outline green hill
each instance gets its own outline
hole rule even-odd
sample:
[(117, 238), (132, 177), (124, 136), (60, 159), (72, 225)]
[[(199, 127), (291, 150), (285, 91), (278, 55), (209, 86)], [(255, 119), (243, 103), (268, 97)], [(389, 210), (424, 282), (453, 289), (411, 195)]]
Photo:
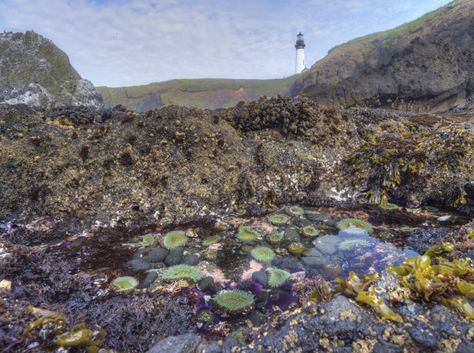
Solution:
[(240, 101), (248, 101), (257, 99), (261, 96), (287, 95), (291, 86), (297, 77), (293, 76), (288, 78), (268, 80), (213, 79), (180, 79), (138, 86), (113, 88), (105, 87), (96, 88), (102, 94), (106, 107), (112, 107), (118, 104), (122, 104), (133, 110), (140, 111), (145, 111), (169, 105), (177, 105), (207, 109), (225, 108), (234, 106)]
[(345, 106), (363, 105), (422, 110), (444, 109), (456, 106), (461, 107), (471, 104), (474, 98), (474, 0), (456, 0), (437, 10), (427, 14), (416, 20), (387, 31), (375, 33), (349, 41), (332, 49), (326, 57), (314, 64), (308, 72), (299, 76), (291, 90), (293, 95), (305, 95), (325, 103), (338, 104)]

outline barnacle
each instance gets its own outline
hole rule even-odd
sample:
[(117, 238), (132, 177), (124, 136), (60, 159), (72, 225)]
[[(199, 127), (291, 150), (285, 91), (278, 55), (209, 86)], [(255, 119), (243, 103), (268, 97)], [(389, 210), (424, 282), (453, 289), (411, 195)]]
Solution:
[(256, 228), (255, 227), (247, 226), (241, 226), (238, 231), (237, 235), (236, 235), (239, 240), (245, 242), (251, 242), (257, 239), (257, 238), (259, 234)]
[(344, 251), (351, 251), (357, 248), (363, 248), (371, 246), (370, 242), (364, 239), (347, 239), (349, 240), (345, 240), (338, 244), (338, 246), (339, 250)]
[(262, 262), (271, 262), (273, 259), (275, 255), (272, 249), (269, 248), (264, 246), (256, 246), (251, 252), (251, 256), (256, 260)]
[(190, 280), (196, 282), (200, 280), (203, 276), (202, 272), (197, 268), (193, 266), (181, 264), (182, 265), (177, 265), (169, 267), (162, 275), (163, 280), (181, 280), (185, 279)]
[(289, 272), (280, 269), (274, 268), (273, 268), (268, 269), (268, 270), (270, 274), (268, 282), (269, 286), (275, 288), (279, 287), (289, 280), (290, 276), (291, 276)]
[(181, 246), (185, 245), (187, 241), (187, 237), (184, 231), (172, 231), (167, 233), (166, 234), (163, 241), (163, 243), (164, 247), (170, 250)]
[(305, 226), (300, 229), (300, 233), (305, 236), (308, 237), (315, 237), (319, 235), (319, 232), (315, 227), (311, 226)]
[(119, 277), (112, 281), (113, 286), (118, 290), (121, 291), (125, 291), (130, 290), (138, 286), (138, 281), (136, 278), (129, 276), (122, 276), (124, 277)]
[(353, 218), (346, 218), (341, 220), (337, 223), (337, 227), (341, 230), (346, 230), (351, 228), (355, 228), (364, 230), (369, 233), (373, 231), (373, 226), (369, 223), (365, 221)]
[(254, 303), (254, 297), (252, 293), (241, 290), (222, 290), (213, 297), (214, 302), (216, 303), (218, 307), (230, 313), (242, 313), (250, 310)]
[(289, 223), (290, 221), (289, 217), (287, 215), (283, 214), (273, 214), (268, 217), (268, 221), (272, 224), (278, 226), (285, 225)]

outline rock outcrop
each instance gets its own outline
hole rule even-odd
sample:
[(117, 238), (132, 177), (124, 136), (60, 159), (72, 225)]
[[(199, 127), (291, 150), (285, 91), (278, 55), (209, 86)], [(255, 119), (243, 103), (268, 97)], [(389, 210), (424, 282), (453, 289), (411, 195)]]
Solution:
[(473, 170), (473, 114), (418, 115), (365, 109), (338, 110), (325, 108), (308, 99), (285, 98), (260, 99), (228, 110), (208, 111), (178, 107), (168, 107), (142, 114), (118, 107), (111, 111), (79, 109), (34, 112), (22, 106), (0, 108), (0, 200), (0, 220), (27, 219), (37, 216), (59, 217), (69, 215), (87, 222), (130, 219), (144, 216), (149, 220), (169, 218), (178, 221), (215, 210), (243, 209), (255, 204), (262, 205), (297, 203), (316, 206), (326, 202), (370, 198), (371, 203), (381, 203), (390, 200), (413, 207), (426, 204), (462, 207), (472, 207), (474, 200), (471, 185)]
[(0, 33), (0, 103), (12, 104), (25, 104), (31, 107), (43, 107), (48, 108), (62, 106), (83, 106), (98, 107), (102, 105), (102, 99), (90, 81), (84, 80), (71, 65), (67, 55), (56, 46), (53, 42), (34, 32), (30, 31), (24, 33), (14, 33), (8, 32)]
[(414, 21), (388, 31), (372, 34), (333, 48), (327, 56), (312, 66), (310, 71), (300, 76), (292, 88), (292, 95), (305, 95), (316, 99), (320, 102), (337, 103), (347, 107), (357, 105), (419, 110), (441, 110), (455, 107), (464, 108), (473, 104), (474, 94), (474, 2), (470, 0), (456, 0), (445, 6)]

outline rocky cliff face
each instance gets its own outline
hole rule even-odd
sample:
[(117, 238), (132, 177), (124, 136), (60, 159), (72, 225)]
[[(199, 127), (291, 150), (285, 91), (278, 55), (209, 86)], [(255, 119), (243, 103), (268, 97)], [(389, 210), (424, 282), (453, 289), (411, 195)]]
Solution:
[(434, 12), (430, 13), (415, 21), (386, 32), (377, 33), (351, 41), (332, 49), (326, 57), (314, 65), (308, 73), (301, 75), (292, 88), (292, 95), (302, 94), (326, 102), (335, 102), (345, 106), (363, 105), (422, 110), (438, 110), (455, 107), (472, 106), (474, 95), (474, 2), (470, 0), (457, 0)]
[(51, 41), (33, 32), (29, 31), (25, 33), (0, 33), (0, 103), (13, 104), (26, 104), (32, 107), (54, 107), (70, 105), (80, 105), (98, 107), (102, 105), (102, 99), (90, 81), (83, 79), (71, 65), (66, 54), (62, 51)]

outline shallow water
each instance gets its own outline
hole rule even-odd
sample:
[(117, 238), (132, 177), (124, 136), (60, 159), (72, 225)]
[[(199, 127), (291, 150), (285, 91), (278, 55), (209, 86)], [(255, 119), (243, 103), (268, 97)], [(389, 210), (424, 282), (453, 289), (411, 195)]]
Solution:
[[(223, 319), (239, 324), (248, 317), (256, 323), (260, 323), (268, 311), (301, 304), (293, 285), (303, 279), (320, 278), (330, 281), (338, 277), (345, 278), (352, 270), (360, 275), (381, 271), (388, 266), (397, 265), (407, 258), (418, 256), (417, 252), (404, 246), (404, 238), (413, 231), (442, 225), (458, 216), (436, 210), (381, 210), (369, 212), (365, 210), (305, 209), (303, 215), (294, 215), (285, 207), (271, 214), (282, 214), (288, 217), (288, 223), (276, 225), (271, 223), (269, 216), (247, 218), (234, 215), (223, 217), (216, 226), (191, 225), (177, 229), (186, 233), (186, 244), (171, 250), (164, 249), (163, 240), (169, 230), (153, 229), (145, 238), (143, 234), (113, 234), (109, 237), (101, 237), (100, 245), (91, 239), (81, 239), (74, 243), (66, 243), (71, 255), (81, 257), (84, 269), (109, 273), (106, 285), (119, 275), (132, 275), (140, 281), (139, 288), (168, 293), (172, 295), (180, 291), (187, 293), (195, 305), (198, 324), (205, 328), (205, 323), (199, 322), (201, 315), (213, 323)], [(244, 315), (229, 315), (216, 307), (212, 298), (223, 289), (241, 289), (254, 295), (255, 304), (252, 310)], [(195, 283), (191, 280), (172, 282), (163, 280), (163, 274), (168, 268), (180, 264), (187, 264), (197, 267), (205, 278)], [(348, 217), (368, 221), (374, 226), (369, 230), (352, 226), (342, 230), (338, 228), (338, 222)], [(277, 286), (273, 286), (268, 282), (272, 268), (283, 269), (291, 275), (288, 280)], [(275, 256), (270, 261), (264, 261), (251, 255), (256, 246), (263, 246), (272, 250)], [(248, 241), (241, 241), (237, 236), (241, 226), (248, 226), (256, 232), (256, 238)], [(296, 243), (306, 248), (300, 255), (289, 252), (290, 245)], [(282, 234), (282, 241), (270, 241), (269, 235), (276, 232)], [(304, 227), (309, 227), (315, 234), (308, 236), (303, 233)]]

